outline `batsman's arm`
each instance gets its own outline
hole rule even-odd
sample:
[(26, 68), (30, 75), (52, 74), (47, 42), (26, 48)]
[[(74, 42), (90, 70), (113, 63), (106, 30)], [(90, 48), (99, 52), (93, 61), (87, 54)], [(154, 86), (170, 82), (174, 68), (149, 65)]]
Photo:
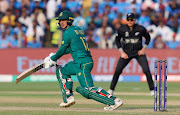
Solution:
[(67, 53), (66, 51), (68, 48), (71, 41), (71, 39), (67, 36), (69, 35), (65, 35), (69, 33), (64, 33), (66, 34), (63, 34), (63, 38), (61, 46), (58, 50), (55, 55), (51, 56), (51, 60), (56, 61), (57, 60), (62, 56)]
[(61, 45), (61, 46), (56, 53), (56, 55), (55, 53), (52, 57), (51, 55), (51, 60), (56, 61), (57, 60), (66, 53), (66, 50), (68, 46), (66, 43), (65, 45)]
[(70, 53), (70, 49), (68, 48), (67, 48), (64, 54), (69, 54)]

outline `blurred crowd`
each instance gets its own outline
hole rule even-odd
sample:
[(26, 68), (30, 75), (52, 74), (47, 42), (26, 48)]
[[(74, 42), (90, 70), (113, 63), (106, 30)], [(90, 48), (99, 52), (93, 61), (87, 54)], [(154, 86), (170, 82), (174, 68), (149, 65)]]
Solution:
[(126, 13), (133, 12), (136, 16), (138, 24), (145, 26), (151, 37), (151, 41), (147, 48), (154, 48), (161, 49), (165, 48), (174, 49), (180, 48), (180, 0), (0, 0), (0, 49), (9, 48), (34, 48), (59, 47), (62, 37), (62, 30), (57, 27), (57, 22), (56, 18), (62, 10), (68, 10), (74, 13), (75, 20), (72, 24), (78, 26), (84, 30), (88, 44), (90, 48), (94, 48), (109, 49), (116, 48), (115, 41), (115, 37), (117, 29), (122, 25), (126, 23)]

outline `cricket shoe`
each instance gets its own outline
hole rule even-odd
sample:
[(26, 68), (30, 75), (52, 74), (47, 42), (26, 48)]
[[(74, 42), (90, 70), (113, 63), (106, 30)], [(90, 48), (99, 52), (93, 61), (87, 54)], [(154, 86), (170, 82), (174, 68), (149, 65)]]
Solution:
[(59, 106), (62, 107), (68, 107), (76, 103), (75, 102), (74, 96), (70, 96), (67, 100), (67, 102), (66, 103), (62, 102)]
[(111, 110), (109, 111), (116, 109), (121, 106), (123, 105), (123, 103), (121, 99), (119, 98), (117, 98), (114, 100), (115, 104), (113, 105), (111, 105), (107, 107), (104, 107), (104, 110)]

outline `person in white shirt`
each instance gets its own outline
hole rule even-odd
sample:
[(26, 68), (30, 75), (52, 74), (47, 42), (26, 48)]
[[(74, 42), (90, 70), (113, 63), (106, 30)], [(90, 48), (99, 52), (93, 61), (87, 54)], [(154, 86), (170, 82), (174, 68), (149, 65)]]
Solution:
[(48, 20), (55, 17), (55, 13), (57, 9), (56, 8), (57, 4), (55, 0), (49, 0), (47, 3), (47, 18)]
[(34, 14), (33, 12), (30, 17), (31, 17), (32, 20), (37, 20), (38, 24), (44, 29), (46, 28), (49, 29), (49, 26), (46, 21), (46, 17), (44, 13), (41, 11), (40, 10), (39, 6), (38, 8), (37, 6), (34, 10)]
[(172, 40), (173, 36), (173, 31), (169, 28), (171, 27), (166, 26), (163, 21), (160, 21), (158, 27), (157, 28), (157, 32), (162, 35), (162, 40), (165, 42), (172, 41), (173, 39)]
[(45, 33), (41, 26), (40, 26), (36, 23), (38, 22), (34, 20), (33, 23), (33, 25), (28, 27), (26, 34), (28, 42), (32, 41), (34, 36), (35, 36), (36, 40), (36, 41), (40, 42), (39, 41), (43, 42), (43, 40)]
[(28, 16), (26, 12), (22, 12), (21, 18), (20, 16), (18, 19), (18, 21), (23, 24), (27, 27), (31, 25), (32, 25), (32, 19)]
[(147, 29), (151, 37), (151, 41), (153, 41), (157, 36), (158, 32), (157, 31), (157, 27), (153, 24), (149, 26), (148, 25)]
[(111, 39), (112, 35), (112, 31), (113, 32), (111, 28), (106, 28), (105, 32), (103, 36), (103, 37), (100, 38), (99, 48), (104, 49), (112, 49), (113, 47), (113, 40)]

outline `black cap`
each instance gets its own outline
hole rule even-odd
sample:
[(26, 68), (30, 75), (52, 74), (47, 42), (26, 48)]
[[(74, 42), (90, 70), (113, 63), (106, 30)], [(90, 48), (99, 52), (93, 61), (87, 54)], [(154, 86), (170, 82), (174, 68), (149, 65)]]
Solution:
[(133, 13), (128, 13), (127, 16), (126, 20), (127, 19), (135, 19), (135, 15)]

